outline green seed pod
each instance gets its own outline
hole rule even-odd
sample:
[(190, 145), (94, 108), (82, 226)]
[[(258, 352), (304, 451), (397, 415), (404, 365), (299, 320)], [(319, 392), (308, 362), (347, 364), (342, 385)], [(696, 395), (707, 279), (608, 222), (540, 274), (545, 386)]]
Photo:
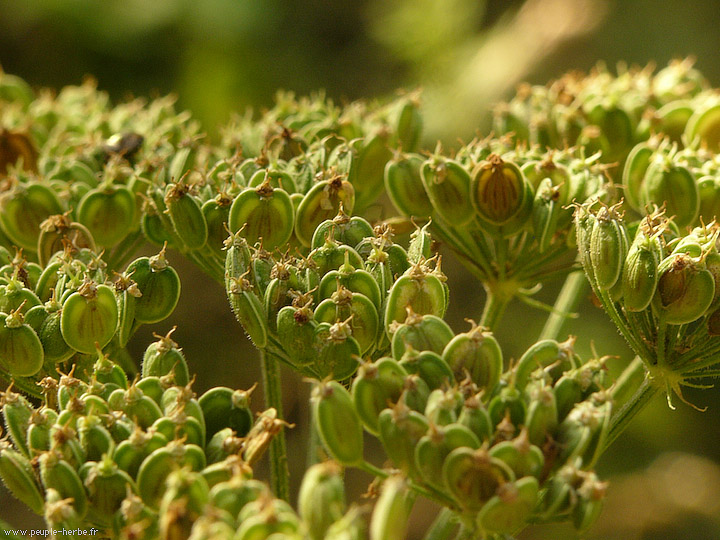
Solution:
[(313, 363), (316, 358), (315, 346), (318, 323), (314, 320), (312, 310), (307, 306), (299, 308), (285, 306), (279, 312), (277, 318), (277, 331), (278, 339), (285, 350), (291, 358), (295, 367), (300, 368)]
[(199, 472), (192, 472), (186, 469), (179, 469), (171, 473), (167, 479), (168, 487), (162, 498), (159, 509), (160, 521), (160, 532), (162, 538), (189, 538), (193, 525), (203, 513), (206, 506), (209, 501), (209, 487), (204, 477)]
[(161, 499), (167, 488), (166, 480), (172, 471), (182, 467), (188, 467), (194, 471), (199, 472), (206, 466), (204, 452), (197, 445), (185, 444), (181, 441), (172, 441), (166, 446), (158, 449), (149, 454), (143, 461), (138, 471), (136, 480), (139, 494), (145, 504), (154, 509), (159, 508)]
[(227, 459), (231, 455), (237, 455), (242, 452), (243, 440), (234, 436), (234, 430), (227, 428), (222, 428), (210, 437), (205, 447), (205, 452), (208, 464), (215, 464)]
[(663, 314), (665, 322), (672, 324), (684, 324), (692, 322), (701, 317), (709, 308), (714, 298), (715, 286), (713, 275), (705, 268), (705, 264), (697, 261), (687, 255), (681, 253), (670, 256), (661, 262), (658, 268), (659, 277), (655, 299), (655, 305)]
[(482, 442), (488, 441), (492, 436), (494, 429), (488, 412), (483, 405), (480, 399), (481, 395), (477, 394), (466, 399), (462, 407), (458, 416), (458, 423), (466, 427)]
[(389, 477), (384, 481), (380, 495), (374, 507), (370, 523), (370, 540), (404, 540), (407, 536), (409, 513), (410, 513), (409, 494), (406, 480), (400, 476)]
[(261, 186), (265, 182), (269, 183), (270, 187), (277, 189), (281, 189), (289, 194), (297, 192), (297, 186), (291, 175), (286, 172), (272, 169), (262, 169), (255, 172), (250, 178), (247, 186), (254, 188)]
[(558, 229), (559, 221), (563, 208), (560, 202), (560, 192), (558, 188), (552, 185), (551, 179), (545, 178), (541, 182), (537, 190), (533, 203), (531, 220), (532, 219), (533, 230), (538, 242), (538, 249), (539, 253), (545, 252), (550, 245)]
[(626, 159), (622, 174), (622, 180), (624, 188), (624, 195), (625, 199), (632, 208), (637, 211), (642, 211), (641, 198), (646, 173), (654, 155), (658, 150), (658, 142), (655, 138), (649, 141), (640, 143), (633, 148)]
[(169, 184), (166, 189), (164, 201), (176, 235), (187, 248), (193, 250), (204, 246), (208, 238), (208, 226), (197, 198), (193, 195), (194, 187), (187, 184), (181, 180), (176, 183)]
[(431, 315), (419, 315), (414, 312), (411, 307), (408, 307), (406, 320), (401, 324), (392, 325), (392, 354), (397, 359), (402, 359), (408, 347), (415, 350), (430, 351), (440, 354), (454, 337), (452, 330), (442, 318)]
[(115, 334), (118, 324), (118, 313), (116, 300), (112, 289), (105, 285), (98, 285), (88, 280), (78, 291), (71, 294), (63, 303), (61, 319), (61, 329), (62, 335), (68, 345), (79, 352), (90, 354), (96, 352), (96, 344), (101, 348), (108, 344)]
[(269, 328), (272, 332), (276, 330), (277, 316), (280, 310), (283, 307), (291, 304), (293, 300), (290, 291), (298, 291), (302, 290), (302, 284), (296, 267), (288, 265), (285, 261), (279, 261), (273, 268), (270, 275), (271, 279), (265, 290), (264, 302), (264, 306)]
[(578, 360), (573, 347), (575, 339), (571, 337), (567, 341), (560, 343), (554, 340), (541, 340), (530, 347), (519, 360), (515, 369), (515, 387), (519, 390), (524, 390), (533, 372), (538, 369), (546, 370), (554, 365), (549, 374), (555, 378), (559, 378), (567, 370), (578, 367)]
[(594, 277), (594, 273), (590, 257), (590, 244), (591, 234), (596, 221), (596, 216), (590, 210), (588, 205), (582, 205), (576, 207), (574, 214), (574, 219), (576, 235), (576, 242), (578, 249), (580, 260), (587, 276), (591, 281)]
[(475, 450), (462, 447), (451, 451), (444, 461), (442, 469), (442, 473), (447, 489), (452, 495), (462, 508), (470, 512), (478, 512), (488, 500), (495, 495), (499, 488), (507, 482), (515, 480), (511, 470), (501, 461), (490, 456), (486, 449)]
[(430, 423), (440, 426), (457, 422), (459, 412), (463, 403), (463, 398), (461, 393), (457, 389), (451, 388), (446, 390), (440, 389), (434, 390), (429, 394), (424, 412), (424, 414)]
[(177, 410), (158, 419), (151, 426), (166, 437), (169, 440), (181, 440), (193, 445), (200, 447), (204, 447), (206, 439), (205, 425), (196, 418), (187, 414), (181, 410)]
[(7, 441), (0, 441), (0, 477), (5, 485), (13, 496), (32, 509), (36, 513), (40, 515), (43, 511), (45, 503), (42, 492), (42, 488), (38, 484), (30, 462), (27, 457), (14, 450)]
[(47, 265), (42, 271), (35, 287), (35, 292), (42, 303), (43, 302), (47, 302), (52, 296), (53, 291), (56, 287), (56, 286), (64, 265), (62, 261), (56, 260)]
[(423, 163), (421, 170), (421, 179), (427, 195), (435, 211), (444, 220), (459, 226), (463, 225), (471, 221), (475, 213), (471, 201), (471, 181), (470, 176), (466, 169), (456, 162), (445, 158), (436, 153)]
[(665, 204), (667, 215), (672, 216), (675, 223), (680, 227), (693, 224), (698, 214), (700, 201), (698, 186), (692, 173), (688, 168), (673, 161), (673, 159), (659, 154), (648, 166), (643, 184), (640, 201), (643, 206), (652, 203), (659, 205)]
[(700, 142), (704, 147), (713, 152), (720, 150), (720, 137), (718, 134), (720, 122), (720, 104), (716, 104), (711, 106), (698, 108), (688, 120), (684, 133), (688, 143)]
[(145, 395), (153, 400), (157, 404), (161, 406), (164, 393), (168, 386), (168, 384), (175, 384), (171, 377), (146, 376), (132, 384)]
[(164, 392), (161, 401), (161, 408), (166, 416), (179, 412), (185, 413), (189, 416), (193, 417), (202, 424), (203, 432), (205, 428), (204, 414), (198, 400), (195, 398), (195, 394), (192, 390), (191, 385), (183, 387), (177, 386), (170, 386)]
[(600, 482), (594, 473), (590, 472), (584, 478), (581, 485), (576, 491), (578, 499), (572, 511), (572, 519), (574, 527), (578, 532), (582, 533), (588, 530), (598, 519), (602, 510), (603, 502), (608, 483)]
[(225, 261), (226, 285), (226, 289), (229, 285), (230, 278), (239, 278), (245, 275), (249, 270), (252, 274), (253, 261), (247, 241), (238, 233), (234, 233), (229, 235), (224, 242), (224, 247), (226, 251)]
[(394, 119), (395, 131), (397, 139), (397, 145), (405, 151), (413, 151), (418, 145), (420, 141), (422, 131), (423, 121), (420, 111), (420, 102), (418, 94), (411, 94), (399, 100), (394, 107)]
[(518, 427), (525, 424), (527, 406), (520, 391), (517, 387), (508, 386), (504, 388), (489, 401), (488, 410), (493, 425), (497, 427), (507, 416), (512, 426)]
[(329, 381), (317, 385), (313, 391), (312, 402), (318, 431), (324, 446), (339, 463), (346, 466), (357, 466), (363, 462), (363, 440), (361, 420), (356, 411), (350, 393), (336, 381)]
[(512, 534), (526, 525), (536, 506), (539, 498), (539, 489), (538, 480), (533, 477), (525, 477), (512, 482), (508, 482), (499, 487), (497, 494), (490, 498), (478, 514), (477, 521), (480, 528), (492, 534), (497, 534), (501, 533)]
[(331, 270), (325, 274), (319, 284), (318, 294), (318, 298), (322, 300), (330, 298), (332, 294), (336, 292), (340, 286), (344, 287), (353, 293), (359, 293), (369, 299), (378, 310), (380, 309), (382, 296), (377, 282), (369, 272), (360, 268), (356, 269), (347, 261), (336, 270)]
[(240, 525), (233, 540), (259, 540), (276, 538), (288, 538), (296, 540), (298, 532), (298, 519), (292, 511), (284, 509), (280, 510), (275, 507), (280, 505), (278, 499), (273, 500), (259, 504), (259, 500), (245, 506), (252, 509), (252, 513), (243, 518), (238, 518)]
[(466, 447), (473, 450), (480, 448), (480, 441), (466, 426), (457, 423), (444, 426), (430, 425), (428, 433), (419, 440), (415, 448), (415, 464), (417, 469), (425, 482), (430, 485), (444, 491), (446, 489), (443, 478), (443, 464), (450, 453), (455, 449)]
[(620, 277), (627, 252), (627, 232), (621, 216), (617, 214), (613, 207), (602, 207), (598, 213), (590, 237), (590, 259), (593, 269), (595, 280), (599, 288), (606, 290), (611, 289)]
[(385, 314), (386, 331), (393, 322), (404, 323), (409, 314), (408, 308), (417, 315), (433, 315), (439, 317), (445, 316), (445, 292), (441, 280), (436, 276), (426, 271), (419, 265), (415, 265), (402, 276), (397, 279), (388, 292)]
[(658, 281), (658, 267), (662, 257), (662, 248), (658, 236), (644, 231), (641, 225), (629, 250), (623, 266), (622, 281), (622, 303), (626, 310), (633, 312), (643, 311), (650, 303), (655, 293)]
[(720, 179), (713, 176), (705, 176), (698, 179), (698, 188), (700, 200), (700, 206), (698, 220), (707, 223), (720, 217)]
[(128, 473), (132, 478), (136, 477), (139, 469), (144, 459), (157, 449), (165, 447), (168, 443), (167, 437), (159, 433), (153, 428), (149, 428), (147, 432), (142, 431), (137, 425), (129, 437), (118, 443), (113, 454), (113, 460), (120, 469)]
[(378, 418), (379, 437), (388, 456), (393, 463), (397, 467), (405, 474), (411, 478), (419, 478), (419, 473), (415, 461), (415, 448), (422, 437), (427, 433), (429, 426), (427, 419), (421, 413), (409, 409), (401, 400), (392, 408), (387, 408), (381, 411)]
[(51, 439), (50, 430), (57, 420), (58, 416), (56, 411), (43, 406), (42, 408), (34, 412), (31, 417), (26, 439), (29, 455), (35, 456), (50, 449)]
[(317, 182), (304, 197), (297, 210), (295, 220), (295, 233), (298, 240), (305, 246), (310, 246), (315, 229), (324, 221), (332, 218), (337, 214), (341, 203), (346, 213), (352, 213), (355, 202), (355, 190), (352, 184), (341, 176), (335, 176), (329, 179)]
[(229, 481), (236, 475), (248, 478), (252, 477), (252, 468), (247, 464), (243, 460), (236, 452), (232, 453), (228, 452), (224, 458), (214, 463), (210, 463), (210, 456), (207, 456), (208, 460), (208, 465), (200, 472), (210, 488), (220, 483)]
[(432, 252), (433, 239), (428, 231), (430, 224), (429, 222), (421, 228), (419, 228), (412, 233), (408, 250), (408, 261), (412, 264), (416, 264), (422, 262), (431, 258)]
[(315, 310), (314, 315), (315, 320), (319, 323), (323, 322), (332, 323), (352, 318), (350, 324), (353, 338), (357, 339), (362, 355), (371, 352), (376, 342), (380, 327), (379, 316), (373, 303), (363, 295), (356, 293), (352, 293), (341, 286), (329, 299), (322, 301)]
[(47, 185), (40, 183), (31, 183), (26, 185), (19, 183), (0, 197), (0, 225), (3, 231), (13, 243), (19, 247), (32, 252), (37, 250), (41, 223), (50, 216), (62, 213), (63, 209), (60, 201), (54, 191)]
[(3, 72), (0, 75), (0, 99), (9, 103), (21, 104), (24, 108), (30, 105), (35, 99), (35, 94), (30, 85), (18, 76)]
[(360, 358), (360, 345), (352, 336), (351, 321), (341, 321), (331, 325), (327, 323), (318, 323), (315, 333), (315, 347), (317, 355), (312, 368), (317, 377), (322, 378), (331, 377), (337, 380), (343, 380), (354, 374), (358, 367), (358, 358)]
[(429, 396), (431, 392), (426, 382), (418, 374), (409, 374), (404, 381), (404, 388), (400, 398), (407, 406), (416, 411), (420, 412), (425, 411), (428, 402)]
[(26, 457), (33, 457), (29, 452), (26, 436), (29, 429), (34, 410), (29, 401), (23, 395), (8, 390), (2, 394), (2, 412), (5, 422), (5, 428), (11, 440), (17, 449)]
[(187, 363), (182, 351), (170, 337), (175, 328), (175, 326), (165, 337), (154, 335), (159, 339), (147, 347), (143, 357), (142, 368), (142, 378), (152, 376), (157, 377), (161, 377), (172, 374), (174, 378), (174, 383), (179, 386), (186, 386), (189, 382), (189, 375)]
[(99, 461), (104, 454), (112, 455), (115, 447), (115, 444), (110, 433), (102, 424), (100, 419), (92, 414), (78, 419), (77, 425), (79, 441), (88, 461)]
[(472, 328), (466, 333), (459, 334), (451, 339), (442, 352), (443, 359), (451, 368), (457, 382), (461, 381), (468, 373), (472, 380), (480, 389), (484, 389), (487, 395), (491, 395), (499, 382), (503, 367), (503, 359), (502, 352), (494, 336), (489, 332), (471, 322)]
[(210, 504), (215, 508), (226, 511), (233, 516), (237, 516), (245, 505), (264, 496), (270, 496), (267, 484), (257, 480), (244, 478), (240, 475), (235, 475), (229, 481), (218, 484), (212, 487), (209, 494), (210, 500)]
[(96, 243), (103, 247), (113, 247), (136, 227), (136, 207), (135, 196), (127, 187), (109, 183), (87, 192), (80, 201), (76, 212), (77, 220), (87, 227)]
[(81, 470), (81, 477), (87, 490), (89, 504), (88, 509), (88, 518), (105, 526), (111, 525), (115, 514), (121, 507), (122, 502), (129, 494), (138, 492), (134, 480), (124, 471), (119, 468), (109, 454), (95, 462), (88, 462)]
[(68, 462), (62, 459), (54, 450), (40, 455), (39, 459), (40, 475), (43, 486), (46, 490), (53, 489), (57, 491), (63, 499), (72, 499), (72, 504), (78, 516), (82, 517), (86, 514), (88, 504), (87, 495), (82, 482), (76, 471)]
[(165, 245), (177, 248), (183, 244), (175, 233), (169, 220), (163, 213), (166, 209), (164, 203), (159, 207), (155, 204), (154, 200), (148, 200), (143, 203), (142, 210), (142, 216), (140, 222), (143, 235), (152, 243), (161, 247)]
[[(529, 217), (529, 212), (532, 207), (532, 202), (527, 200), (528, 196), (532, 197), (532, 191), (522, 172), (514, 163), (503, 160), (498, 154), (491, 154), (486, 161), (480, 163), (474, 171), (470, 193), (472, 203), (478, 215), (483, 221), (495, 226), (501, 226), (510, 225), (516, 217), (526, 213), (525, 207), (529, 207), (525, 217)], [(513, 233), (512, 229), (507, 233)]]
[(530, 390), (530, 402), (528, 406), (526, 421), (526, 425), (530, 442), (535, 445), (542, 447), (554, 433), (559, 421), (557, 402), (553, 390), (544, 386), (534, 387)]
[(136, 321), (146, 324), (150, 324), (162, 321), (174, 311), (180, 296), (181, 285), (177, 272), (170, 266), (165, 257), (165, 247), (156, 256), (139, 258), (129, 264), (125, 271), (125, 275), (131, 276), (142, 296), (135, 297), (134, 317)]
[(386, 190), (392, 202), (400, 213), (408, 217), (421, 217), (432, 216), (433, 206), (425, 190), (421, 174), (421, 170), (424, 160), (419, 154), (396, 154), (387, 164), (385, 168), (384, 179)]
[(215, 198), (205, 201), (201, 208), (204, 217), (208, 228), (208, 237), (206, 245), (218, 259), (224, 259), (223, 249), (225, 240), (228, 238), (227, 224), (229, 223), (229, 215), (230, 207), (233, 201), (232, 197), (225, 192), (221, 192)]
[(267, 345), (267, 336), (268, 332), (267, 317), (265, 309), (260, 300), (252, 290), (253, 286), (247, 279), (243, 278), (232, 279), (227, 292), (229, 301), (236, 318), (241, 325), (248, 336), (256, 347), (262, 349)]
[(339, 269), (346, 261), (355, 268), (360, 268), (363, 264), (362, 257), (350, 246), (338, 244), (330, 235), (325, 243), (311, 252), (308, 258), (314, 263), (314, 267), (319, 275), (324, 275), (333, 270)]
[(403, 390), (405, 378), (407, 374), (397, 361), (388, 357), (384, 357), (374, 362), (361, 365), (352, 385), (352, 394), (355, 410), (366, 428), (371, 433), (377, 435), (379, 430), (378, 421), (380, 413), (392, 403), (397, 403)]
[(9, 313), (16, 310), (23, 314), (33, 307), (43, 304), (38, 297), (31, 290), (27, 288), (20, 282), (14, 278), (11, 278), (6, 285), (0, 285), (0, 312)]
[(405, 352), (401, 357), (400, 364), (410, 374), (418, 374), (426, 383), (431, 391), (432, 390), (443, 387), (450, 384), (454, 379), (453, 373), (447, 363), (436, 353), (432, 351), (425, 351), (419, 352), (410, 346), (407, 346)]
[(0, 367), (13, 376), (33, 376), (43, 367), (44, 355), (42, 344), (36, 333), (29, 325), (25, 324), (23, 314), (19, 310), (12, 312), (8, 315), (0, 312)]
[(49, 217), (40, 224), (40, 231), (35, 248), (38, 254), (38, 260), (41, 266), (47, 265), (51, 260), (54, 254), (64, 251), (67, 244), (79, 250), (87, 248), (93, 253), (97, 252), (94, 240), (88, 229), (83, 225), (79, 223), (71, 221), (67, 214), (60, 215), (53, 215)]
[(374, 235), (373, 228), (367, 220), (358, 216), (350, 217), (345, 213), (341, 204), (338, 214), (331, 220), (327, 220), (323, 222), (315, 229), (310, 246), (313, 250), (323, 246), (330, 238), (338, 242), (352, 247), (360, 243), (363, 239)]
[(45, 521), (52, 530), (57, 531), (65, 531), (70, 534), (62, 535), (70, 540), (79, 540), (83, 537), (77, 533), (81, 528), (82, 520), (83, 516), (79, 515), (72, 500), (63, 496), (58, 490), (49, 487), (46, 491), (44, 514)]
[(235, 198), (230, 209), (229, 220), (229, 227), (231, 232), (241, 234), (252, 246), (261, 239), (265, 249), (272, 250), (288, 242), (292, 235), (294, 224), (294, 207), (287, 192), (282, 189), (273, 189), (267, 181), (255, 189), (248, 188)]
[(141, 428), (146, 429), (162, 416), (162, 411), (155, 401), (151, 397), (144, 395), (140, 389), (136, 386), (132, 386), (127, 390), (119, 389), (114, 391), (108, 399), (108, 403), (111, 409), (124, 412), (127, 416), (135, 421)]
[(311, 540), (321, 540), (325, 538), (325, 533), (332, 523), (342, 518), (346, 509), (344, 487), (340, 467), (333, 462), (326, 462), (313, 465), (304, 474), (298, 497), (298, 510), (301, 518), (307, 526)]
[(253, 416), (249, 406), (250, 396), (254, 388), (246, 391), (232, 389), (225, 387), (215, 387), (207, 391), (197, 400), (202, 409), (205, 420), (208, 442), (214, 434), (227, 427), (231, 428), (238, 437), (244, 437), (251, 428), (253, 421)]
[(51, 363), (59, 363), (68, 360), (76, 351), (67, 345), (63, 337), (61, 330), (61, 318), (62, 312), (60, 304), (54, 301), (50, 301), (46, 306), (37, 306), (33, 308), (29, 318), (26, 315), (26, 322), (30, 321), (37, 315), (45, 315), (40, 323), (36, 325), (31, 324), (34, 328), (39, 338), (43, 348), (45, 361)]
[(386, 164), (392, 157), (392, 153), (388, 146), (388, 133), (383, 130), (363, 139), (356, 156), (352, 161), (347, 180), (354, 186), (356, 195), (355, 199), (356, 211), (360, 213), (376, 201), (383, 189), (384, 171)]

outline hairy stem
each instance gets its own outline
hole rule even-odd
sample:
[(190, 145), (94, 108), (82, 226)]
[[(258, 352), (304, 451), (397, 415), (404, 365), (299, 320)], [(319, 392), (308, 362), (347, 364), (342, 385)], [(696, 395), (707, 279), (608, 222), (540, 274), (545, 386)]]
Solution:
[[(289, 474), (287, 460), (286, 440), (284, 430), (280, 431), (271, 442), (270, 449), (270, 465), (271, 485), (277, 498), (289, 501)], [(265, 395), (265, 408), (276, 408), (279, 418), (283, 418), (281, 383), (279, 366), (276, 359), (265, 351), (261, 350), (261, 365)]]
[(627, 427), (631, 421), (651, 400), (659, 388), (650, 378), (646, 376), (637, 390), (619, 409), (612, 417), (609, 431), (606, 439), (604, 443), (603, 451), (609, 447), (614, 441)]

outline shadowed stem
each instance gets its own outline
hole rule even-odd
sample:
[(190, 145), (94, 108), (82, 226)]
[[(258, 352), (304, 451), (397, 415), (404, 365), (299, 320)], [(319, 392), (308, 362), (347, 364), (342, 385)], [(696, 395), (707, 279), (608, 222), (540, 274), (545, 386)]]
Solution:
[[(270, 467), (271, 485), (276, 497), (289, 502), (289, 475), (287, 459), (286, 437), (283, 429), (273, 439), (270, 446)], [(275, 408), (279, 418), (283, 419), (281, 380), (279, 366), (276, 358), (265, 350), (260, 350), (261, 366), (265, 396), (265, 408)]]

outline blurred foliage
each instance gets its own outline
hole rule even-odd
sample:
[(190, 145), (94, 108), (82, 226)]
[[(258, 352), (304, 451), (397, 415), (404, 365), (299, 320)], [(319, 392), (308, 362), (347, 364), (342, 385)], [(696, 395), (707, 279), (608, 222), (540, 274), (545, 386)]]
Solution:
[[(189, 108), (210, 132), (233, 111), (270, 105), (277, 89), (284, 88), (303, 94), (322, 88), (336, 101), (384, 96), (400, 88), (424, 87), (427, 143), (439, 138), (452, 142), (489, 130), (491, 105), (505, 96), (522, 80), (540, 84), (570, 69), (589, 70), (599, 59), (613, 66), (616, 62), (665, 64), (670, 58), (692, 55), (713, 86), (720, 86), (720, 32), (720, 11), (715, 3), (702, 0), (669, 0), (660, 4), (651, 0), (360, 0), (355, 2), (258, 0), (103, 0), (0, 0), (0, 65), (35, 85), (59, 88), (91, 75), (118, 101), (131, 95), (178, 94), (180, 108)], [(671, 413), (661, 399), (646, 411), (604, 457), (600, 467), (604, 477), (613, 474), (607, 507), (593, 538), (641, 539), (657, 538), (689, 540), (720, 537), (717, 503), (720, 486), (720, 452), (715, 435), (720, 427), (720, 398), (713, 391), (688, 395), (689, 401), (710, 407), (705, 415), (685, 407)], [(198, 388), (207, 388), (218, 382), (245, 388), (258, 378), (257, 362), (228, 309), (224, 297), (209, 283), (207, 301), (199, 306), (181, 302), (169, 325), (191, 319), (194, 327), (180, 325), (176, 338), (184, 347), (192, 370), (199, 372)], [(592, 340), (600, 354), (618, 354), (616, 370), (629, 360), (630, 354), (602, 312), (587, 301), (566, 330), (579, 336), (579, 354), (588, 355)], [(519, 306), (509, 311), (498, 338), (516, 358), (541, 330), (545, 313), (537, 311), (531, 320)], [(463, 329), (463, 317), (478, 317), (485, 299), (479, 294), (454, 294), (447, 320), (456, 331)], [(305, 424), (306, 385), (287, 371), (283, 384), (300, 390), (285, 392), (288, 420)], [(446, 265), (452, 291), (476, 291), (478, 285), (457, 266)], [(202, 287), (202, 279), (190, 265), (180, 269), (184, 284), (195, 277), (195, 287)], [(166, 332), (166, 325), (137, 335), (137, 349), (143, 351), (152, 331)], [(2, 499), (2, 517), (17, 517), (17, 509)], [(532, 538), (559, 538), (567, 532), (547, 529)], [(538, 296), (551, 302), (560, 284), (552, 284)], [(302, 471), (303, 448), (291, 468)], [(299, 428), (289, 442), (304, 440)], [(702, 486), (701, 494), (687, 489), (687, 485)], [(658, 455), (678, 449), (689, 454)], [(203, 336), (229, 336), (207, 342)], [(531, 336), (517, 340), (519, 329)]]

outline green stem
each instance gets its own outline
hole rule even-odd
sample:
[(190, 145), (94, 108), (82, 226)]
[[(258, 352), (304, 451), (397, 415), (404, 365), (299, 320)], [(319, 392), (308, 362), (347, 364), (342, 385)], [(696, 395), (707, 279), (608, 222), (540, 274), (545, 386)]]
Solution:
[(612, 417), (608, 434), (603, 446), (603, 451), (609, 447), (614, 441), (627, 427), (633, 418), (648, 404), (659, 388), (649, 377), (645, 377), (640, 386), (627, 402), (623, 404), (617, 412)]
[(427, 531), (423, 540), (447, 540), (458, 525), (457, 517), (453, 511), (445, 507), (440, 510), (433, 523)]
[(487, 296), (486, 301), (479, 324), (488, 328), (492, 331), (496, 330), (503, 316), (508, 303), (512, 296), (512, 295), (503, 294), (486, 287)]
[(583, 270), (576, 270), (569, 274), (556, 300), (553, 310), (548, 318), (544, 327), (539, 337), (539, 340), (548, 339), (558, 339), (563, 326), (570, 313), (574, 312), (582, 296), (586, 293), (588, 287), (588, 283)]
[[(271, 484), (277, 498), (289, 501), (289, 477), (286, 442), (284, 430), (281, 430), (273, 439), (270, 446), (270, 468)], [(276, 359), (265, 351), (260, 349), (262, 375), (265, 394), (265, 408), (275, 408), (278, 414), (278, 418), (283, 419), (281, 382), (279, 366)]]
[(611, 396), (615, 407), (620, 406), (629, 400), (634, 392), (640, 387), (646, 375), (646, 371), (644, 363), (640, 357), (636, 356), (624, 370), (616, 380), (611, 389)]

